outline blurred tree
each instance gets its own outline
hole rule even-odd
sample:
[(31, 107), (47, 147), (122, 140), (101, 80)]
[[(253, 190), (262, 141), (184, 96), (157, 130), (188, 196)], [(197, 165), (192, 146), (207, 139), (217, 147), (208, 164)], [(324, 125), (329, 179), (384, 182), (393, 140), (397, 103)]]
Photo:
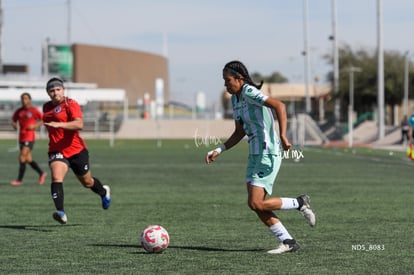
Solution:
[(263, 80), (266, 83), (284, 83), (288, 82), (288, 79), (280, 73), (278, 72), (274, 72), (269, 76), (263, 76), (259, 73), (257, 72), (253, 72), (251, 75), (253, 81), (257, 83), (261, 83), (259, 82)]
[[(349, 102), (349, 69), (351, 66), (360, 68), (361, 72), (354, 73), (354, 108), (358, 115), (368, 112), (372, 112), (377, 104), (377, 55), (376, 50), (372, 50), (362, 49), (354, 50), (348, 45), (343, 45), (338, 49), (339, 53), (339, 93), (338, 95), (341, 99), (341, 117), (346, 119), (346, 113)], [(384, 51), (384, 86), (385, 104), (393, 106), (403, 103), (404, 91), (404, 81), (405, 53), (401, 53), (394, 51)], [(414, 80), (413, 63), (410, 61), (409, 93), (409, 97), (414, 97)], [(333, 71), (327, 74), (327, 80), (333, 83)], [(331, 65), (333, 60), (331, 55), (325, 55), (324, 57)]]

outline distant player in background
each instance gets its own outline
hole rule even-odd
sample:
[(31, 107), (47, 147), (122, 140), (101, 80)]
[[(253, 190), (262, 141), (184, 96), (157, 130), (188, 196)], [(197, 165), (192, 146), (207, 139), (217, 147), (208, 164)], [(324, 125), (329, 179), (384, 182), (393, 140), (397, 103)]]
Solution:
[(19, 186), (23, 184), (23, 180), (26, 169), (26, 162), (39, 174), (39, 180), (38, 182), (41, 186), (44, 182), (47, 174), (40, 168), (36, 161), (33, 160), (31, 150), (32, 152), (36, 137), (36, 129), (42, 125), (42, 113), (36, 108), (31, 105), (31, 95), (28, 93), (23, 93), (20, 98), (22, 106), (15, 111), (12, 117), (12, 127), (19, 131), (19, 146), (20, 150), (19, 159), (19, 169), (17, 179), (11, 182), (11, 185), (15, 186)]
[[(285, 105), (280, 101), (265, 95), (260, 91), (262, 83), (258, 85), (253, 82), (245, 66), (240, 61), (233, 61), (226, 64), (223, 70), (223, 77), (225, 86), (231, 95), (231, 101), (233, 109), (233, 117), (235, 121), (235, 129), (232, 135), (219, 147), (207, 153), (206, 158), (206, 164), (211, 164), (220, 153), (231, 148), (237, 144), (247, 135), (249, 144), (249, 154), (246, 172), (246, 179), (248, 195), (248, 204), (275, 237), (279, 239), (280, 245), (275, 249), (267, 252), (271, 254), (278, 254), (286, 252), (294, 252), (300, 249), (299, 245), (290, 234), (273, 211), (278, 210), (287, 210), (298, 209), (305, 218), (310, 226), (315, 226), (316, 218), (310, 204), (310, 199), (308, 195), (302, 195), (296, 198), (274, 198), (269, 197), (272, 193), (273, 185), (279, 170), (282, 159), (281, 147), (285, 150), (291, 149), (291, 145), (286, 136), (287, 118)], [(276, 112), (279, 126), (280, 139), (275, 130), (272, 109)]]
[(408, 122), (409, 126), (408, 131), (409, 144), (413, 144), (414, 133), (413, 128), (414, 130), (414, 114), (413, 114), (409, 117)]
[(413, 114), (409, 117), (408, 122), (408, 126), (409, 124), (408, 131), (408, 139), (407, 156), (412, 160), (414, 160), (414, 147), (413, 143), (414, 133), (414, 114)]
[(406, 116), (405, 114), (401, 122), (401, 139), (400, 143), (403, 144), (408, 143), (409, 139), (409, 130), (410, 124), (407, 118), (407, 114)]
[(85, 141), (81, 138), (79, 132), (83, 127), (83, 115), (80, 106), (76, 101), (65, 96), (65, 89), (63, 81), (55, 77), (49, 80), (46, 85), (46, 90), (51, 100), (47, 102), (43, 105), (43, 120), (49, 135), (49, 145), (48, 154), (52, 180), (51, 187), (51, 193), (55, 206), (56, 210), (53, 214), (53, 218), (61, 224), (67, 224), (67, 217), (64, 210), (64, 200), (63, 183), (65, 176), (70, 168), (84, 187), (90, 189), (101, 197), (102, 205), (102, 209), (108, 209), (111, 203), (109, 186), (101, 184), (100, 180), (91, 176), (89, 161), (89, 153), (87, 149)]

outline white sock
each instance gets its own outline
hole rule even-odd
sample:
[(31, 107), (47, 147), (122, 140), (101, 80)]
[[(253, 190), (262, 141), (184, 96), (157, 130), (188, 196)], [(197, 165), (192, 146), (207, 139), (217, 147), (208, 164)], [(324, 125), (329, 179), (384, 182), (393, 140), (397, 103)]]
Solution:
[(282, 242), (287, 239), (293, 239), (281, 222), (279, 220), (279, 222), (269, 227), (270, 232)]
[(299, 206), (299, 204), (296, 198), (281, 198), (282, 202), (281, 210), (288, 210), (297, 209)]

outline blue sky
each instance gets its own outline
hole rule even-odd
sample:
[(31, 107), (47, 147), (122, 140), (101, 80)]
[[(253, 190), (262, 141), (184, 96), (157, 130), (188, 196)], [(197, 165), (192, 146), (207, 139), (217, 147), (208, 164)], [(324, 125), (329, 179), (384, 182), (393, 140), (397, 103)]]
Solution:
[[(29, 64), (31, 76), (40, 76), (41, 68), (41, 46), (48, 37), (54, 43), (81, 43), (136, 50), (159, 54), (167, 53), (169, 61), (171, 98), (193, 105), (196, 92), (206, 92), (208, 104), (219, 103), (219, 96), (223, 90), (221, 71), (224, 64), (233, 59), (241, 60), (248, 68), (250, 72), (258, 72), (264, 75), (277, 71), (289, 78), (290, 82), (304, 83), (304, 59), (301, 53), (304, 49), (304, 31), (303, 0), (204, 0), (71, 0), (70, 28), (68, 24), (68, 6), (66, 0), (3, 0), (2, 58), (4, 63), (20, 63)], [(337, 28), (339, 44), (346, 43), (355, 49), (360, 48), (375, 50), (377, 43), (377, 0), (336, 0)], [(308, 0), (308, 31), (312, 78), (316, 75), (324, 82), (325, 76), (331, 68), (320, 56), (332, 53), (332, 43), (328, 38), (332, 33), (332, 0)], [(414, 0), (382, 0), (383, 45), (385, 50), (394, 50), (403, 53), (408, 50), (414, 52), (414, 40), (411, 36), (414, 25)]]

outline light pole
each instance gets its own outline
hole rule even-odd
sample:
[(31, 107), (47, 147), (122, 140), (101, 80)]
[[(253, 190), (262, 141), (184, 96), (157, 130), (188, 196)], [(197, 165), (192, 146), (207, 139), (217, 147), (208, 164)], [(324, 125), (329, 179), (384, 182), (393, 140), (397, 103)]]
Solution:
[(409, 57), (410, 55), (408, 50), (405, 54), (405, 59), (404, 78), (404, 92), (403, 111), (403, 115), (408, 116), (408, 99), (409, 81)]
[(71, 0), (67, 0), (67, 44), (70, 45), (71, 41)]
[(306, 94), (305, 109), (307, 114), (310, 114), (312, 110), (311, 109), (311, 103), (309, 87), (310, 77), (310, 55), (309, 44), (308, 23), (308, 2), (307, 0), (303, 0), (303, 4), (304, 8), (303, 12), (304, 20), (303, 18), (304, 24), (304, 51), (302, 52), (305, 58), (305, 82)]
[(332, 0), (332, 34), (330, 38), (333, 42), (333, 88), (335, 100), (334, 103), (334, 109), (335, 127), (337, 132), (339, 132), (340, 126), (340, 98), (338, 97), (339, 91), (339, 64), (338, 41), (337, 27), (336, 4), (336, 0)]
[(3, 66), (2, 51), (2, 37), (3, 21), (3, 16), (2, 1), (0, 0), (0, 74), (3, 74)]
[(354, 99), (354, 72), (362, 72), (361, 68), (355, 67), (351, 65), (348, 71), (349, 71), (349, 95), (348, 116), (348, 131), (349, 135), (348, 140), (348, 146), (350, 149), (353, 145), (353, 119)]
[(382, 0), (377, 0), (377, 33), (378, 47), (377, 51), (378, 57), (378, 64), (377, 68), (378, 74), (378, 89), (377, 87), (378, 93), (377, 97), (378, 113), (378, 140), (384, 139), (385, 135), (385, 116), (384, 111), (385, 113), (384, 85), (384, 59), (383, 46), (382, 23)]

